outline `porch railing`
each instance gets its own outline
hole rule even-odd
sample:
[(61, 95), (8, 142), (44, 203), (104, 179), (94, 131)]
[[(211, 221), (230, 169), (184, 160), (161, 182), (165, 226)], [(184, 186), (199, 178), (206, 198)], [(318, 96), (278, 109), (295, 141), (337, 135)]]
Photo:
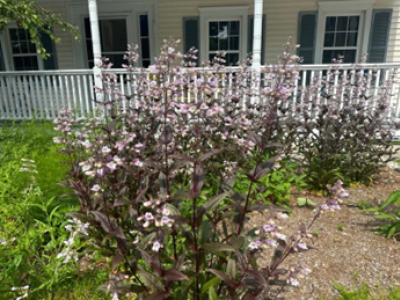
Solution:
[[(80, 117), (88, 116), (93, 111), (95, 106), (93, 100), (95, 96), (93, 70), (66, 70), (19, 72), (0, 72), (0, 120), (17, 120), (30, 119), (34, 117), (42, 119), (54, 119), (62, 107), (74, 108)], [(296, 87), (294, 96), (288, 105), (292, 105), (292, 111), (295, 116), (295, 106), (306, 100), (302, 92), (313, 78), (319, 81), (328, 69), (330, 65), (302, 65), (300, 69), (300, 78), (294, 82)], [(380, 85), (400, 69), (400, 64), (364, 64), (365, 72), (376, 72), (378, 80), (373, 79), (368, 82), (367, 95), (377, 95)], [(132, 86), (132, 81), (127, 81), (126, 71), (121, 69), (114, 69), (110, 72), (116, 72), (123, 94), (131, 96), (129, 100), (124, 101), (124, 105), (133, 105), (138, 96)], [(391, 88), (391, 96), (389, 100), (390, 108), (389, 115), (400, 119), (400, 84), (396, 82)], [(220, 74), (221, 84), (218, 93), (223, 94), (227, 87), (233, 84), (233, 75), (238, 69), (233, 67), (224, 69)], [(190, 101), (193, 96), (189, 90), (185, 90), (182, 94), (180, 101)], [(342, 65), (341, 70), (347, 72), (352, 69), (352, 65)], [(341, 75), (334, 79), (337, 86), (341, 85)], [(154, 76), (147, 72), (148, 77)]]

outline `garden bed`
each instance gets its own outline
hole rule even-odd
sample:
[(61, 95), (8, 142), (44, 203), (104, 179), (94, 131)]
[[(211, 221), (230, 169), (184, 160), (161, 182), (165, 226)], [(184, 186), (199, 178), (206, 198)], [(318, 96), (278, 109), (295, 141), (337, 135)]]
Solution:
[[(400, 173), (391, 169), (387, 168), (373, 185), (368, 187), (361, 186), (348, 189), (350, 195), (343, 204), (341, 210), (333, 213), (326, 213), (317, 220), (312, 229), (315, 249), (293, 256), (285, 262), (288, 264), (300, 262), (313, 270), (306, 280), (301, 281), (299, 287), (288, 287), (287, 299), (317, 299), (323, 298), (331, 299), (339, 295), (332, 282), (336, 282), (349, 288), (353, 286), (360, 286), (364, 281), (373, 291), (378, 292), (378, 285), (383, 288), (390, 288), (394, 285), (400, 286), (400, 243), (377, 234), (375, 231), (382, 222), (373, 218), (373, 213), (366, 213), (360, 209), (359, 204), (368, 204), (377, 205), (387, 199), (391, 192), (400, 187)], [(296, 200), (299, 195), (292, 195), (294, 209), (291, 217), (281, 223), (284, 227), (286, 232), (292, 232), (297, 231), (297, 226), (302, 222), (308, 222), (312, 220), (314, 214), (312, 209), (295, 207)], [(301, 196), (306, 197), (317, 203), (324, 203), (325, 198), (308, 191), (304, 191)], [(259, 226), (263, 224), (263, 214), (257, 213), (252, 216), (249, 226)], [(269, 263), (270, 254), (265, 253), (265, 263)]]

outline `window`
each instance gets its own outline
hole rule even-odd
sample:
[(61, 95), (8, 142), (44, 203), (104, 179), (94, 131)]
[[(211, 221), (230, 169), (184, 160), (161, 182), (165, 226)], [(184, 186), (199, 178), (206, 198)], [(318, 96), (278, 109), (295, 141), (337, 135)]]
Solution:
[(343, 62), (348, 63), (352, 63), (356, 62), (358, 56), (359, 42), (359, 35), (360, 15), (356, 15), (352, 16), (326, 16), (325, 29), (323, 44), (323, 48), (322, 63), (331, 63), (334, 58), (343, 57)]
[(214, 57), (217, 51), (222, 51), (226, 52), (226, 65), (236, 65), (238, 61), (246, 58), (248, 46), (248, 19), (249, 6), (226, 6), (224, 7), (202, 7), (198, 9), (200, 14), (199, 23), (199, 49), (200, 61), (210, 60)]
[(331, 63), (333, 58), (337, 58), (342, 55), (344, 63), (351, 63), (358, 62), (364, 52), (368, 52), (368, 48), (370, 37), (372, 18), (372, 12), (375, 0), (341, 0), (339, 6), (338, 1), (318, 0), (319, 7), (317, 17), (315, 46), (314, 57), (314, 63)]
[[(99, 20), (100, 37), (101, 41), (102, 56), (109, 58), (115, 68), (121, 68), (121, 65), (125, 63), (123, 59), (128, 43), (127, 38), (127, 32), (126, 19), (103, 19)], [(91, 33), (90, 24), (89, 18), (85, 18), (85, 26), (86, 44), (88, 63), (88, 65), (91, 69), (94, 65), (94, 62)]]
[(36, 50), (36, 44), (31, 43), (31, 39), (29, 31), (23, 29), (15, 28), (9, 28), (9, 34), (11, 46), (11, 53), (15, 71), (24, 71), (39, 70), (39, 55)]
[(217, 51), (225, 51), (226, 55), (225, 59), (226, 61), (226, 65), (236, 65), (239, 60), (240, 56), (240, 21), (210, 21), (209, 24), (208, 49), (208, 54), (210, 61), (214, 57)]

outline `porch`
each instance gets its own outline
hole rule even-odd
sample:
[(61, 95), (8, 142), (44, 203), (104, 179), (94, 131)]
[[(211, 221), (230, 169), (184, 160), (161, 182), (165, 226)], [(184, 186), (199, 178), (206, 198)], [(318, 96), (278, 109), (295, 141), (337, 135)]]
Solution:
[[(89, 69), (79, 69), (75, 70), (63, 70), (20, 72), (0, 72), (0, 120), (22, 120), (35, 118), (46, 119), (52, 119), (56, 117), (60, 109), (64, 107), (75, 108), (78, 117), (86, 117), (93, 113), (95, 106), (94, 100), (95, 96), (94, 89), (97, 70)], [(293, 97), (286, 103), (291, 110), (291, 116), (296, 117), (296, 106), (308, 102), (304, 93), (308, 83), (314, 79), (321, 80), (330, 65), (301, 65), (300, 70), (300, 76), (298, 80), (293, 81), (294, 90)], [(377, 95), (381, 84), (395, 74), (400, 68), (400, 63), (387, 63), (383, 64), (364, 64), (365, 72), (376, 72), (376, 76), (379, 80), (372, 78), (368, 81), (366, 95)], [(136, 101), (141, 97), (132, 87), (138, 79), (137, 73), (128, 81), (126, 80), (128, 73), (123, 69), (111, 69), (107, 71), (116, 73), (121, 92), (129, 98), (121, 101), (123, 107), (135, 107)], [(234, 83), (234, 73), (238, 71), (238, 67), (227, 67), (219, 71), (221, 81), (215, 96), (224, 100), (224, 91)], [(390, 110), (386, 113), (389, 118), (400, 118), (400, 83), (396, 82), (391, 88), (389, 102)], [(179, 101), (196, 101), (195, 94), (190, 88), (184, 86)], [(256, 89), (256, 94), (260, 92), (262, 87), (274, 85), (273, 78), (269, 78), (261, 74), (261, 85), (251, 87)], [(342, 83), (341, 75), (335, 75), (335, 87), (339, 89)], [(343, 74), (354, 67), (349, 63), (341, 67)], [(155, 76), (148, 69), (143, 70), (148, 78)], [(203, 77), (205, 69), (197, 69), (199, 78)]]

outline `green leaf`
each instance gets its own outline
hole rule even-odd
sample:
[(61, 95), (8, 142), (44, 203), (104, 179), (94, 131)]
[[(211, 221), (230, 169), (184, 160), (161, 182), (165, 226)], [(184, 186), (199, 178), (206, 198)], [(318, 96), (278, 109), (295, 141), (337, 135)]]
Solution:
[(315, 204), (314, 202), (307, 198), (301, 198), (303, 197), (299, 198), (298, 197), (297, 202), (298, 206), (306, 206), (304, 205), (312, 206), (316, 206), (316, 202)]
[(210, 287), (209, 292), (209, 299), (212, 300), (219, 300), (219, 298), (215, 291), (214, 287)]
[(385, 208), (387, 206), (391, 204), (400, 204), (400, 190), (396, 191), (394, 191), (382, 205), (381, 208)]
[(201, 291), (202, 294), (206, 292), (208, 290), (215, 285), (219, 284), (221, 280), (220, 278), (216, 277), (215, 277), (211, 279), (204, 284), (203, 285)]
[(236, 261), (231, 258), (228, 258), (227, 261), (228, 261), (227, 264), (227, 275), (228, 275), (233, 278), (237, 277), (236, 276)]
[(206, 243), (201, 246), (202, 249), (212, 251), (235, 251), (235, 249), (230, 245), (217, 242), (212, 242), (214, 243)]

